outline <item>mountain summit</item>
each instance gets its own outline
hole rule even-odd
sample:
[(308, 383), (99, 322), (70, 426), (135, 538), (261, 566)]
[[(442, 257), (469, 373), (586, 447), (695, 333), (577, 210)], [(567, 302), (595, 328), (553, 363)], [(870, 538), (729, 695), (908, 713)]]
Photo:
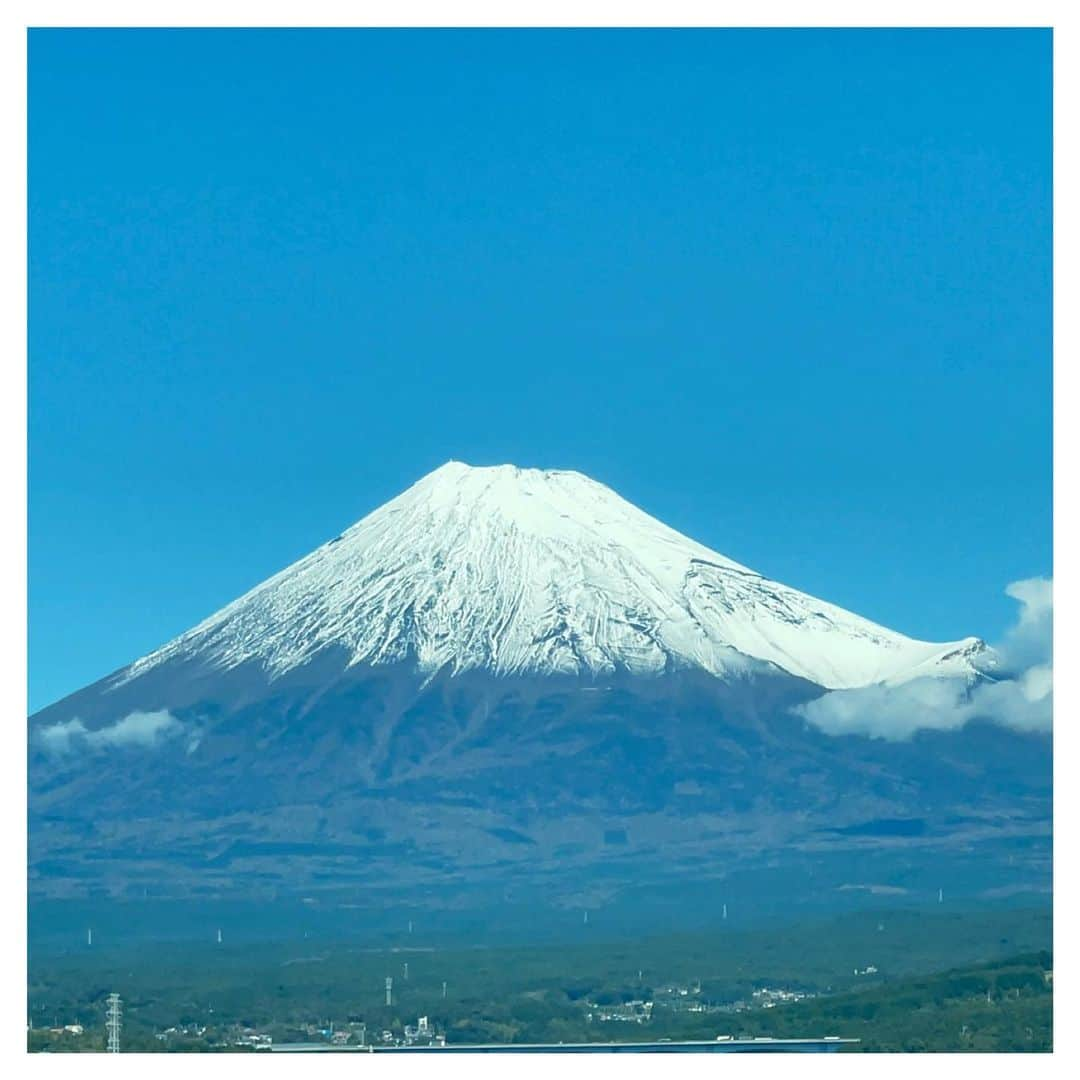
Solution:
[(195, 660), (221, 670), (256, 661), (274, 678), (311, 662), (326, 649), (344, 649), (350, 665), (408, 662), (425, 674), (483, 669), (499, 674), (652, 675), (690, 667), (727, 679), (767, 666), (833, 690), (927, 675), (970, 677), (989, 651), (975, 637), (952, 643), (919, 642), (765, 577), (663, 525), (604, 486), (579, 473), (500, 466), (479, 468), (449, 461), (337, 537), (118, 675), (122, 683), (173, 659)]

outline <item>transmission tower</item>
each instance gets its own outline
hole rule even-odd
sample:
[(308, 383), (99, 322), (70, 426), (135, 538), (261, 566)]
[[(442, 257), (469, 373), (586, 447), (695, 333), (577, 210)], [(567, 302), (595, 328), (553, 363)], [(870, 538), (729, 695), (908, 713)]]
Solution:
[(122, 1017), (121, 1000), (118, 994), (114, 992), (109, 995), (106, 1017), (107, 1041), (107, 1053), (120, 1053), (120, 1034), (122, 1023)]

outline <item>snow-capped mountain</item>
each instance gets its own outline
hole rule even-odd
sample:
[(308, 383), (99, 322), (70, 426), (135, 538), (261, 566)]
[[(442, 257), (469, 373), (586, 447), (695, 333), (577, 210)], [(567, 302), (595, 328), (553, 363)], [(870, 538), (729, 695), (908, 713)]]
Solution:
[(971, 677), (993, 657), (976, 637), (946, 644), (917, 641), (767, 578), (668, 528), (604, 486), (578, 473), (499, 466), (480, 468), (450, 461), (337, 537), (118, 675), (117, 685), (139, 677), (168, 661), (193, 660), (221, 670), (256, 661), (274, 678), (309, 663), (326, 649), (344, 649), (352, 666), (412, 662), (422, 674), (482, 669), (498, 674), (651, 675), (690, 667), (725, 679), (768, 665), (826, 688), (847, 688), (926, 675)]
[[(798, 711), (830, 690), (924, 677), (971, 679), (994, 658), (976, 638), (947, 644), (916, 641), (769, 579), (681, 535), (579, 473), (510, 468), (472, 468), (453, 461), (164, 647), (30, 717), (30, 888), (48, 896), (264, 896), (269, 892), (382, 908), (405, 897), (465, 907), (520, 888), (569, 903), (584, 890), (675, 889), (747, 866), (796, 865), (804, 857), (835, 859), (843, 874), (864, 874), (866, 835), (888, 837), (898, 820), (954, 865), (958, 850), (994, 885), (1015, 885), (1015, 836), (1046, 838), (1050, 741), (984, 724), (897, 741), (825, 734)], [(1045, 873), (1038, 853), (1025, 881)]]

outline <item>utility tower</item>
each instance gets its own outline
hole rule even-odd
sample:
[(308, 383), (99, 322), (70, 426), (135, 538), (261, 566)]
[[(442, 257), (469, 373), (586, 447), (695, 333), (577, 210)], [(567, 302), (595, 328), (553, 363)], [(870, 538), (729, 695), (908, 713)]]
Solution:
[(393, 981), (392, 977), (386, 977), (385, 982), (385, 1002), (388, 1007), (392, 1005), (392, 989)]
[(120, 1034), (122, 1023), (121, 999), (116, 992), (110, 994), (107, 1000), (108, 1004), (106, 1015), (107, 1045), (107, 1053), (120, 1053)]

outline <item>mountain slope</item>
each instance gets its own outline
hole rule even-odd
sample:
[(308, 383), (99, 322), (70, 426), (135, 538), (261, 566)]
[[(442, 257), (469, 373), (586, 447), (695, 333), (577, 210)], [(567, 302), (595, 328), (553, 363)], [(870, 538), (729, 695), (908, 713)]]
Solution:
[(334, 895), (354, 905), (400, 889), (445, 905), (522, 886), (561, 898), (652, 883), (673, 889), (755, 866), (814, 867), (829, 859), (844, 883), (865, 881), (868, 836), (886, 877), (917, 847), (976, 864), (981, 888), (1044, 880), (1049, 822), (1049, 740), (973, 724), (962, 732), (924, 734), (903, 743), (824, 734), (793, 712), (829, 689), (928, 676), (973, 679), (994, 657), (976, 638), (948, 644), (918, 642), (768, 579), (682, 536), (580, 474), (450, 464), (163, 648), (36, 714), (30, 721), (30, 881), (34, 895)]
[(970, 676), (990, 654), (976, 638), (946, 644), (916, 641), (771, 580), (681, 535), (581, 474), (501, 467), (475, 468), (451, 461), (334, 539), (120, 674), (119, 682), (133, 679), (176, 657), (195, 658), (221, 670), (256, 661), (275, 677), (312, 661), (323, 649), (345, 649), (351, 665), (414, 662), (421, 673), (483, 669), (499, 674), (656, 674), (672, 669), (699, 668), (719, 677), (741, 676), (763, 663), (830, 689), (852, 687), (919, 674)]

